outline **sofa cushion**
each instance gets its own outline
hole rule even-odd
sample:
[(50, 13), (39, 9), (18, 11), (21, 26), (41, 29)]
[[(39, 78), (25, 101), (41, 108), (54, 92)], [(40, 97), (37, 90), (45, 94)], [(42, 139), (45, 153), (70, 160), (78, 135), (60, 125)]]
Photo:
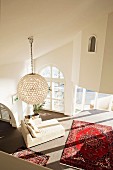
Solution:
[(32, 137), (36, 138), (37, 136), (37, 134), (33, 128), (29, 125), (27, 125), (27, 127), (29, 131), (32, 136)]
[(41, 124), (42, 123), (42, 119), (40, 118), (34, 118), (36, 119), (32, 119), (32, 120), (36, 126)]
[(30, 126), (31, 126), (31, 127), (36, 133), (40, 132), (40, 131), (37, 126), (36, 124), (37, 124), (35, 121), (30, 118), (29, 121), (26, 121), (26, 124)]
[(37, 133), (41, 132), (40, 131), (38, 127), (34, 124), (35, 125), (28, 123), (29, 127), (30, 125), (32, 129)]
[(29, 123), (37, 125), (41, 123), (42, 123), (42, 119), (40, 118), (34, 118), (30, 117), (32, 118), (27, 119), (29, 118), (25, 118), (24, 121), (27, 125)]

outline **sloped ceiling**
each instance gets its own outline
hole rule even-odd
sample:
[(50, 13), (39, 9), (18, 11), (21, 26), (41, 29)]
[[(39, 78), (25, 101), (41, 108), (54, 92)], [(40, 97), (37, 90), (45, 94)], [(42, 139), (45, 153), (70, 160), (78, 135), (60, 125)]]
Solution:
[(20, 61), (24, 61), (30, 57), (29, 44), (27, 37), (34, 36), (34, 42), (33, 46), (34, 58), (38, 57), (72, 40), (78, 31), (79, 31), (88, 24), (94, 21), (103, 16), (107, 13), (113, 12), (113, 0), (1, 0), (0, 17), (0, 64), (6, 64)]

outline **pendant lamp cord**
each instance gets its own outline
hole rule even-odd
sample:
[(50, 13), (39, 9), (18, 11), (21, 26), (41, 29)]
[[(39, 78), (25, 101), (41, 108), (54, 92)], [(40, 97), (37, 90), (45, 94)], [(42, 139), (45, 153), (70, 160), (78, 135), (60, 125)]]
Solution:
[(29, 37), (28, 39), (30, 43), (31, 53), (31, 71), (33, 75), (33, 57), (32, 46), (33, 40), (33, 36)]

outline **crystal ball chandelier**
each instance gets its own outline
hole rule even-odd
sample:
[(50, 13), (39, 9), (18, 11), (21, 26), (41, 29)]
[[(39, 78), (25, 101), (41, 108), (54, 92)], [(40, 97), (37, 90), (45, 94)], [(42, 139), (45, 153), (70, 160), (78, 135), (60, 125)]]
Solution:
[(38, 74), (34, 73), (33, 72), (33, 59), (32, 48), (33, 38), (32, 36), (28, 38), (29, 42), (30, 42), (31, 52), (31, 67), (32, 73), (28, 74), (21, 78), (18, 84), (17, 88), (17, 92), (19, 99), (20, 99), (28, 104), (32, 104), (32, 105), (36, 104), (40, 104), (43, 103), (43, 102), (47, 95), (48, 91), (48, 85), (45, 79), (45, 78)]

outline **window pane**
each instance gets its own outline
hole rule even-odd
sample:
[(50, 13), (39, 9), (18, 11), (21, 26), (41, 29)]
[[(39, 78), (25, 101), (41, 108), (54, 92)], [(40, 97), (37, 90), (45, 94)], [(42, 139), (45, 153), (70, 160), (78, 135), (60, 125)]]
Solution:
[(47, 96), (47, 98), (50, 98), (51, 89), (50, 84), (50, 82), (47, 82), (49, 88)]
[(56, 67), (52, 67), (52, 78), (59, 78), (60, 77), (60, 73), (58, 69)]
[(83, 92), (83, 88), (79, 87), (78, 86), (76, 93), (76, 105), (75, 112), (80, 111), (82, 106), (82, 98)]
[(63, 79), (64, 79), (63, 73), (61, 71), (60, 73), (60, 78)]
[(52, 98), (59, 99), (64, 99), (64, 83), (60, 83), (52, 82)]
[[(42, 76), (46, 78), (49, 88), (46, 100), (45, 101), (45, 106), (44, 104), (43, 108), (49, 110), (53, 110), (52, 105), (53, 103), (54, 109), (54, 110), (58, 111), (59, 110), (61, 113), (64, 109), (64, 106), (58, 109), (59, 106), (57, 106), (57, 103), (56, 105), (54, 101), (56, 100), (56, 99), (60, 101), (61, 100), (64, 100), (64, 85), (63, 81), (64, 77), (62, 73), (57, 67), (47, 66), (49, 67), (44, 68), (40, 73)], [(61, 101), (62, 104), (63, 101)], [(61, 78), (61, 82), (60, 80)]]
[(44, 77), (46, 78), (50, 78), (51, 76), (51, 69), (49, 65), (48, 67), (44, 68), (41, 72), (40, 74)]
[(50, 110), (50, 99), (45, 99), (44, 103), (45, 101), (45, 103), (43, 107), (45, 109)]
[(94, 108), (95, 96), (96, 93), (95, 92), (90, 90), (86, 90), (85, 101), (84, 110), (93, 109)]
[(52, 100), (52, 110), (54, 110), (58, 112), (63, 112), (64, 110), (64, 102), (59, 100)]
[(99, 93), (98, 96), (98, 98), (101, 98), (111, 96), (110, 94)]

